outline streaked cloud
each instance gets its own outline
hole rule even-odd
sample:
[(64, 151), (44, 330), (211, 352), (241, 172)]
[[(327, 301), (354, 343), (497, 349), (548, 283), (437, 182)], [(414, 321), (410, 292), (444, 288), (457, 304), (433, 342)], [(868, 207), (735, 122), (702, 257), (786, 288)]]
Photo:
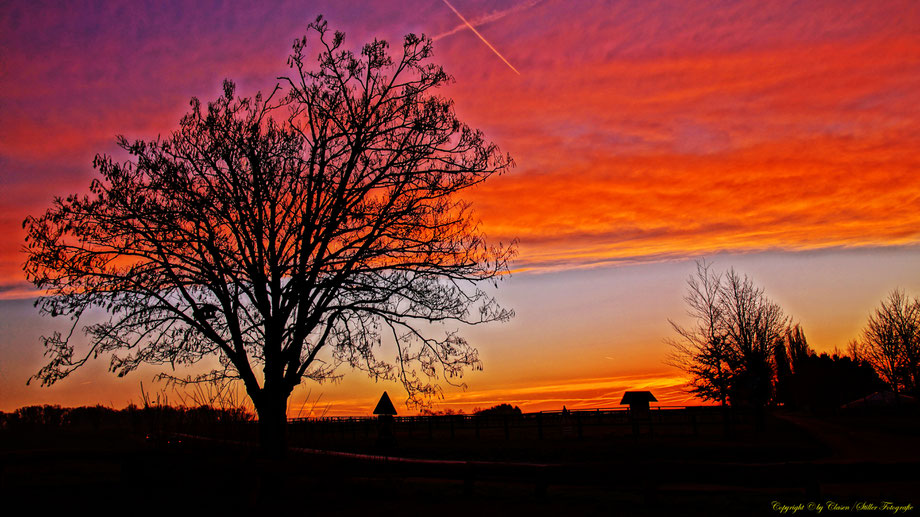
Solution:
[[(521, 239), (520, 269), (560, 268), (674, 258), (725, 251), (798, 250), (917, 244), (920, 218), (912, 208), (920, 198), (917, 149), (920, 118), (920, 45), (909, 29), (920, 17), (911, 4), (872, 5), (854, 2), (852, 10), (825, 10), (800, 5), (766, 5), (769, 16), (750, 4), (733, 4), (728, 13), (682, 3), (671, 17), (660, 12), (661, 3), (639, 8), (615, 8), (600, 22), (597, 7), (586, 7), (578, 38), (536, 18), (546, 5), (504, 21), (520, 39), (514, 46), (531, 52), (514, 58), (533, 70), (522, 87), (507, 87), (486, 81), (455, 90), (458, 104), (486, 119), (486, 127), (520, 162), (519, 170), (483, 186), (474, 196), (485, 227), (496, 239)], [(653, 34), (627, 41), (624, 36), (645, 30)], [(552, 28), (541, 34), (526, 29), (534, 26)]]
[(470, 31), (471, 31), (498, 57), (513, 71), (520, 76), (520, 72), (495, 48), (471, 23), (451, 4), (446, 0), (441, 0), (445, 5), (451, 9)]
[[(531, 1), (519, 3), (509, 8), (495, 10), (483, 15), (476, 16), (469, 20), (469, 23), (478, 27), (501, 19), (507, 16), (532, 7), (540, 3), (541, 0), (531, 0)], [(436, 41), (468, 29), (467, 23), (461, 23), (451, 29), (433, 36), (432, 40)]]
[[(165, 9), (156, 4), (79, 3), (38, 5), (15, 0), (0, 8), (0, 114), (0, 299), (32, 296), (21, 272), (22, 219), (47, 209), (53, 196), (81, 191), (89, 185), (93, 155), (114, 150), (114, 135), (151, 139), (174, 130), (192, 95), (213, 99), (224, 77), (237, 79), (244, 94), (274, 86), (292, 41), (322, 11), (354, 50), (375, 36), (395, 42), (406, 32), (435, 34), (435, 57), (458, 81), (441, 93), (454, 99), (460, 117), (515, 156), (519, 168), (478, 188), (470, 196), (489, 235), (496, 240), (521, 240), (517, 270), (552, 271), (669, 260), (719, 252), (913, 248), (920, 244), (920, 155), (920, 3), (912, 1), (583, 1), (530, 1), (464, 0), (456, 5), (525, 76), (513, 76), (479, 44), (459, 34), (469, 28), (439, 2), (293, 2), (225, 4), (202, 1)], [(664, 404), (685, 404), (681, 379), (663, 371), (643, 377), (604, 377), (570, 368), (572, 380), (551, 378), (539, 368), (530, 380), (504, 385), (473, 385), (476, 391), (448, 394), (444, 404), (466, 410), (505, 402), (533, 409), (616, 406), (621, 390), (649, 387)], [(590, 285), (572, 294), (561, 288), (554, 296), (584, 301), (547, 316), (559, 330), (554, 339), (581, 349), (589, 332), (615, 333), (611, 328), (572, 328), (573, 313), (603, 302)], [(368, 398), (335, 398), (337, 414), (365, 411)], [(598, 357), (616, 357), (638, 337), (615, 339)], [(875, 291), (865, 291), (845, 325), (874, 304)], [(870, 282), (868, 260), (840, 275)], [(837, 305), (828, 305), (828, 322), (825, 327), (842, 327)], [(520, 314), (546, 301), (533, 292), (521, 305)], [(574, 363), (574, 359), (531, 357), (533, 364)], [(24, 379), (38, 368), (38, 357), (15, 373)], [(510, 347), (521, 346), (521, 335), (506, 337)], [(610, 367), (641, 368), (640, 359)], [(17, 341), (36, 347), (37, 334)], [(631, 331), (650, 324), (630, 319)], [(846, 298), (852, 293), (835, 292), (829, 298)]]
[[(920, 15), (914, 2), (846, 2), (824, 8), (817, 4), (737, 2), (582, 2), (576, 10), (564, 1), (532, 1), (507, 4), (482, 0), (463, 3), (473, 25), (498, 25), (489, 38), (529, 71), (527, 77), (510, 82), (500, 66), (469, 58), (469, 40), (451, 37), (460, 27), (438, 3), (414, 10), (383, 3), (373, 9), (399, 19), (384, 36), (415, 30), (437, 34), (436, 55), (459, 80), (449, 91), (463, 119), (480, 128), (518, 159), (518, 170), (486, 184), (472, 196), (488, 233), (499, 240), (521, 239), (520, 269), (560, 268), (683, 257), (719, 251), (791, 250), (912, 244), (918, 243), (916, 205), (920, 191), (916, 151), (920, 129), (920, 45), (914, 31)], [(85, 12), (65, 7), (40, 14), (14, 7), (6, 18), (4, 91), (0, 151), (5, 181), (19, 194), (6, 196), (2, 231), (21, 238), (21, 218), (43, 209), (52, 194), (65, 194), (89, 178), (88, 164), (95, 152), (111, 152), (115, 133), (147, 138), (173, 129), (191, 94), (207, 97), (226, 75), (262, 88), (282, 71), (286, 42), (277, 42), (277, 32), (244, 24), (247, 18), (285, 19), (282, 32), (297, 33), (303, 23), (264, 8), (247, 6), (207, 32), (176, 12), (161, 17), (137, 16), (133, 26), (94, 30), (87, 21), (119, 15), (116, 7), (94, 6)], [(0, 246), (0, 281), (17, 280), (18, 244)], [(339, 17), (352, 18), (351, 38), (380, 35), (381, 24), (340, 9)], [(38, 25), (55, 29), (27, 40)], [(49, 192), (48, 178), (55, 175), (60, 192)]]

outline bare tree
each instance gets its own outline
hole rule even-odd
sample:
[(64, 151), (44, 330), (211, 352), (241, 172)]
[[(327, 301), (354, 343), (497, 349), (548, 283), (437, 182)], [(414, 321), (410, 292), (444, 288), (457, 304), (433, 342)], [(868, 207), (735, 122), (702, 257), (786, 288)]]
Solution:
[(722, 288), (721, 297), (726, 313), (728, 339), (732, 349), (732, 391), (733, 403), (748, 403), (758, 407), (763, 407), (771, 400), (774, 374), (773, 356), (776, 345), (782, 341), (789, 323), (781, 308), (765, 296), (762, 288), (754, 286), (753, 281), (747, 276), (741, 276), (732, 269), (726, 275)]
[(901, 290), (897, 289), (891, 292), (869, 318), (867, 325), (863, 332), (863, 337), (859, 352), (863, 359), (867, 360), (894, 391), (916, 391), (920, 385), (920, 299), (912, 299)]
[(687, 280), (687, 294), (684, 298), (688, 309), (688, 314), (694, 321), (693, 326), (683, 327), (671, 320), (668, 321), (680, 338), (666, 340), (673, 348), (667, 362), (691, 375), (690, 393), (707, 400), (719, 401), (722, 405), (727, 404), (729, 392), (731, 372), (730, 362), (731, 352), (726, 329), (726, 316), (721, 298), (722, 275), (714, 273), (711, 269), (711, 264), (701, 260), (696, 263), (696, 274)]
[(804, 335), (799, 324), (787, 328), (784, 340), (779, 340), (774, 344), (773, 353), (773, 363), (775, 371), (774, 396), (774, 400), (778, 403), (786, 403), (790, 402), (792, 393), (790, 383), (793, 372), (792, 366), (797, 352), (789, 352), (797, 346), (792, 344), (797, 339), (796, 335), (801, 335), (803, 345), (807, 347), (804, 343)]
[(794, 372), (798, 369), (802, 362), (806, 360), (813, 352), (807, 343), (804, 333), (799, 324), (795, 324), (794, 326), (790, 327), (786, 333), (786, 341), (791, 368)]
[[(399, 380), (417, 404), (438, 393), (440, 378), (452, 383), (467, 368), (482, 368), (476, 350), (450, 327), (443, 337), (432, 337), (432, 323), (472, 324), (506, 320), (513, 315), (479, 287), (483, 281), (496, 282), (506, 271), (514, 246), (489, 246), (469, 207), (458, 194), (513, 166), (512, 159), (456, 118), (452, 100), (437, 96), (435, 90), (452, 80), (441, 67), (427, 62), (433, 48), (430, 39), (409, 34), (394, 59), (383, 41), (368, 43), (358, 55), (343, 48), (344, 34), (330, 33), (322, 16), (308, 26), (319, 52), (317, 65), (307, 64), (308, 36), (295, 42), (289, 61), (292, 71), (269, 96), (237, 97), (232, 82), (224, 82), (224, 95), (204, 108), (195, 98), (176, 132), (156, 141), (117, 142), (133, 159), (120, 163), (100, 155), (93, 162), (101, 177), (92, 182), (90, 195), (59, 198), (43, 216), (28, 218), (26, 277), (48, 294), (36, 302), (42, 313), (73, 319), (71, 332), (43, 338), (51, 361), (34, 376), (44, 384), (55, 383), (96, 355), (111, 353), (111, 370), (122, 376), (143, 364), (186, 365), (217, 354), (222, 367), (197, 378), (172, 379), (183, 383), (236, 377), (243, 383), (259, 416), (261, 441), (265, 451), (283, 452), (287, 397), (303, 379), (328, 380), (340, 364), (362, 369), (375, 378)], [(92, 308), (104, 309), (109, 319), (85, 327), (90, 347), (78, 354), (70, 340), (82, 315)], [(388, 347), (391, 360), (379, 357)]]
[(724, 274), (715, 274), (707, 262), (699, 261), (695, 275), (688, 280), (688, 293), (685, 298), (689, 315), (696, 321), (693, 327), (685, 328), (671, 321), (672, 326), (681, 338), (668, 340), (673, 349), (668, 362), (690, 374), (690, 391), (706, 400), (762, 406), (770, 402), (775, 371), (773, 361), (777, 346), (781, 346), (789, 321), (778, 305), (767, 299), (761, 288), (755, 286), (747, 276), (741, 276), (732, 269)]

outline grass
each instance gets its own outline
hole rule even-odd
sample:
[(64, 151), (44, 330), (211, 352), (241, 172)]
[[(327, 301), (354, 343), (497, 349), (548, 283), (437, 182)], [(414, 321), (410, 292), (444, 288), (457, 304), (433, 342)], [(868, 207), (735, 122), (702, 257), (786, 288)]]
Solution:
[[(701, 436), (631, 436), (593, 429), (581, 438), (560, 436), (505, 440), (503, 434), (477, 441), (456, 433), (454, 441), (442, 436), (398, 436), (397, 447), (383, 452), (359, 436), (349, 442), (347, 435), (328, 433), (339, 448), (426, 458), (556, 463), (552, 470), (440, 470), (430, 467), (294, 454), (276, 462), (261, 458), (255, 450), (206, 442), (148, 439), (142, 429), (42, 427), (0, 430), (0, 496), (40, 509), (81, 507), (123, 513), (158, 511), (184, 513), (278, 509), (344, 515), (659, 515), (779, 515), (772, 507), (774, 501), (791, 504), (825, 501), (889, 500), (917, 505), (919, 462), (909, 463), (913, 477), (885, 471), (885, 465), (823, 465), (831, 455), (822, 438), (784, 419), (770, 417), (761, 430), (745, 429), (728, 439), (713, 433)], [(857, 417), (848, 423), (855, 429), (870, 428), (872, 433), (888, 432), (889, 424), (871, 425), (872, 417)], [(895, 429), (911, 433), (910, 417)], [(839, 426), (841, 417), (827, 417)]]

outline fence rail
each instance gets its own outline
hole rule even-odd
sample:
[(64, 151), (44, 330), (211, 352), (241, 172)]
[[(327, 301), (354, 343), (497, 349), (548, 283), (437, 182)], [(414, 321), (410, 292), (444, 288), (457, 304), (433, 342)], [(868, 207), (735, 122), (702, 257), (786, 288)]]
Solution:
[[(756, 426), (756, 415), (752, 411), (714, 406), (658, 406), (647, 412), (636, 413), (624, 408), (601, 408), (514, 414), (448, 415), (426, 415), (394, 417), (386, 424), (375, 416), (349, 417), (294, 418), (288, 420), (287, 433), (288, 444), (293, 447), (318, 447), (333, 450), (368, 450), (377, 446), (382, 431), (402, 446), (453, 442), (471, 447), (484, 446), (502, 447), (503, 443), (517, 443), (593, 440), (630, 436), (654, 439), (672, 436), (722, 437), (752, 429)], [(258, 440), (258, 422), (209, 422), (164, 420), (159, 426), (153, 421), (154, 434), (165, 435), (180, 433), (255, 444)]]
[[(621, 435), (685, 435), (722, 434), (754, 425), (752, 412), (726, 409), (710, 406), (660, 406), (645, 412), (636, 413), (624, 408), (605, 408), (513, 414), (449, 415), (429, 415), (393, 417), (391, 430), (395, 438), (402, 441), (431, 440), (534, 440), (579, 439)], [(301, 418), (289, 420), (288, 434), (292, 443), (367, 440), (377, 436), (381, 424), (377, 417), (325, 417), (321, 418)]]

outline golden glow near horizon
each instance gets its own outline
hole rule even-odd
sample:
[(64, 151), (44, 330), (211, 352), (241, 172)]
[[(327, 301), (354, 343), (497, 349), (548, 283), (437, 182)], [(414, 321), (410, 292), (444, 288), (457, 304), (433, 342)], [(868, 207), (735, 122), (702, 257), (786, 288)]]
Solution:
[[(355, 48), (376, 36), (395, 42), (408, 31), (436, 34), (434, 59), (458, 80), (442, 94), (455, 100), (459, 117), (514, 156), (517, 168), (476, 188), (469, 196), (489, 238), (506, 243), (518, 238), (520, 252), (504, 294), (522, 322), (474, 332), (488, 371), (471, 379), (468, 392), (446, 392), (444, 403), (467, 409), (507, 401), (539, 408), (568, 399), (605, 405), (622, 386), (615, 380), (628, 371), (637, 384), (643, 370), (670, 384), (676, 372), (662, 366), (668, 317), (681, 317), (685, 261), (700, 255), (726, 257), (716, 264), (748, 272), (801, 323), (817, 348), (831, 349), (856, 336), (870, 310), (895, 286), (919, 295), (920, 163), (920, 11), (913, 2), (845, 1), (828, 8), (807, 3), (742, 1), (720, 9), (688, 2), (634, 3), (526, 1), (500, 5), (478, 0), (442, 0), (448, 7), (390, 1), (301, 7), (266, 6), (260, 27), (250, 23), (252, 13), (220, 9), (221, 23), (202, 24), (208, 5), (191, 4), (187, 13), (137, 5), (131, 16), (144, 22), (144, 30), (125, 32), (101, 21), (125, 16), (112, 6), (34, 11), (20, 5), (17, 25), (0, 28), (6, 73), (0, 77), (0, 165), (3, 175), (0, 187), (0, 301), (33, 296), (21, 273), (22, 219), (45, 210), (53, 196), (84, 191), (89, 184), (93, 154), (112, 151), (115, 134), (149, 139), (174, 129), (192, 94), (207, 100), (217, 94), (223, 76), (241, 80), (241, 91), (271, 88), (284, 70), (284, 47), (321, 11)], [(40, 362), (39, 328), (4, 342), (5, 394), (36, 402), (57, 392), (18, 387)], [(355, 408), (373, 384), (338, 394), (341, 408)], [(670, 400), (679, 404), (678, 389), (648, 380)], [(490, 58), (481, 44), (464, 35), (469, 28), (501, 61)], [(553, 352), (553, 344), (562, 343), (574, 351), (568, 358)], [(8, 331), (18, 322), (9, 310), (0, 320)], [(497, 49), (511, 50), (519, 72)], [(28, 320), (47, 330), (60, 322)], [(327, 402), (333, 398), (333, 386), (323, 389)]]

